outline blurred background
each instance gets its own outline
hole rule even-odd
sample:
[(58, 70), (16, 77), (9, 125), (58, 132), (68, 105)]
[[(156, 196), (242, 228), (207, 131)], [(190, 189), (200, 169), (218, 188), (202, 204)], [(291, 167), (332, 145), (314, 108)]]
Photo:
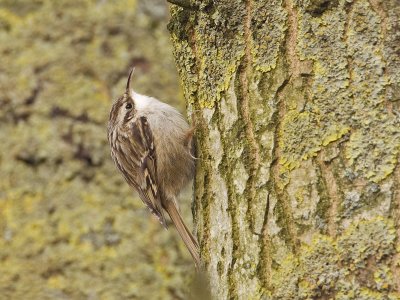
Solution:
[[(138, 92), (159, 98), (176, 106), (183, 112), (184, 102), (180, 89), (167, 30), (168, 8), (165, 0), (0, 0), (0, 246), (0, 299), (188, 299), (188, 287), (195, 267), (174, 229), (165, 231), (123, 180), (111, 161), (106, 134), (108, 114), (113, 100), (123, 92), (129, 69), (134, 64), (136, 69), (133, 85)], [(191, 194), (190, 190), (180, 197), (186, 220), (191, 220), (189, 199)]]

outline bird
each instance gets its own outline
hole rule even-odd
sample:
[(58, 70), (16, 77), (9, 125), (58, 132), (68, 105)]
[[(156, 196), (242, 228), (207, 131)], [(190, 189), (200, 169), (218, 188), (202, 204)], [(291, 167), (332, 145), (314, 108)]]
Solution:
[(127, 183), (136, 190), (140, 198), (152, 214), (156, 216), (162, 225), (167, 229), (165, 211), (170, 218), (191, 255), (197, 269), (201, 266), (198, 242), (186, 225), (179, 211), (177, 198), (182, 189), (193, 179), (195, 171), (194, 142), (194, 127), (190, 127), (184, 117), (173, 107), (155, 98), (136, 93), (131, 87), (131, 81), (134, 68), (129, 71), (125, 92), (115, 100), (111, 108), (107, 129), (112, 158), (117, 168), (121, 173)]

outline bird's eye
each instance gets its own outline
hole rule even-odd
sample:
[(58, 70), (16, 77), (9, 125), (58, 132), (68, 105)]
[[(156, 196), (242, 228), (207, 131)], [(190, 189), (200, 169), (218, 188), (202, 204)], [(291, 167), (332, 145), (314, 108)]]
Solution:
[(133, 107), (131, 103), (127, 103), (125, 107), (127, 110), (133, 109), (131, 108)]

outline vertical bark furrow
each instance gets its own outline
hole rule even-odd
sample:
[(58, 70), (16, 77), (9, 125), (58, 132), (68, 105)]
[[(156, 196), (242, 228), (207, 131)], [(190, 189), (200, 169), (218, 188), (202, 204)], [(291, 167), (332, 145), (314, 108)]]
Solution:
[(287, 27), (286, 48), (286, 56), (289, 66), (290, 74), (291, 78), (296, 79), (300, 74), (300, 61), (297, 52), (297, 32), (298, 22), (297, 11), (294, 6), (292, 0), (285, 0), (284, 3), (288, 14)]
[(252, 33), (251, 29), (252, 13), (252, 0), (246, 0), (246, 13), (244, 21), (245, 55), (243, 61), (242, 66), (239, 70), (240, 74), (239, 77), (241, 89), (241, 105), (240, 109), (246, 133), (246, 139), (248, 140), (249, 154), (249, 177), (245, 191), (248, 196), (248, 218), (250, 222), (251, 231), (254, 231), (252, 204), (256, 199), (257, 194), (255, 188), (255, 184), (257, 180), (257, 172), (259, 168), (260, 160), (260, 149), (255, 134), (250, 108), (252, 106), (251, 99), (251, 94), (249, 81), (252, 80), (252, 67), (253, 59), (251, 51), (252, 51)]
[(264, 220), (261, 233), (260, 244), (260, 255), (259, 253), (260, 259), (258, 265), (258, 275), (262, 284), (261, 288), (260, 293), (263, 294), (271, 287), (272, 265), (272, 261), (271, 248), (272, 244), (268, 228), (270, 213), (270, 198), (271, 194), (268, 192), (266, 206), (264, 214)]
[(286, 112), (285, 102), (289, 95), (285, 89), (288, 88), (292, 89), (293, 82), (300, 74), (300, 64), (296, 50), (297, 30), (297, 13), (291, 0), (286, 0), (284, 3), (288, 15), (286, 36), (284, 46), (286, 54), (285, 58), (289, 68), (288, 73), (288, 79), (284, 80), (282, 84), (277, 88), (275, 100), (276, 102), (276, 109), (274, 143), (272, 171), (274, 192), (277, 199), (277, 207), (280, 212), (278, 217), (281, 221), (282, 228), (284, 235), (284, 239), (294, 252), (296, 251), (298, 242), (297, 232), (294, 221), (292, 209), (285, 186), (289, 183), (284, 179), (285, 173), (282, 169), (282, 160), (281, 137), (283, 133), (282, 122), (285, 118)]
[(332, 238), (336, 237), (337, 231), (337, 219), (339, 206), (341, 202), (340, 199), (340, 190), (337, 183), (335, 174), (334, 174), (331, 166), (331, 162), (325, 160), (324, 153), (323, 149), (319, 154), (317, 158), (318, 163), (321, 171), (321, 176), (323, 181), (330, 201), (329, 200), (330, 205), (329, 210), (327, 215), (328, 217), (328, 233)]
[(287, 193), (285, 189), (287, 182), (286, 180), (282, 180), (282, 172), (280, 163), (281, 155), (280, 138), (281, 134), (281, 120), (285, 118), (285, 89), (288, 85), (290, 81), (286, 80), (278, 87), (275, 100), (277, 104), (276, 105), (275, 120), (276, 128), (275, 126), (273, 153), (272, 159), (273, 163), (271, 167), (272, 169), (272, 177), (274, 193), (277, 200), (277, 207), (279, 211), (274, 212), (276, 213), (284, 234), (283, 238), (294, 251), (296, 250), (297, 240), (297, 236), (291, 207), (288, 201)]

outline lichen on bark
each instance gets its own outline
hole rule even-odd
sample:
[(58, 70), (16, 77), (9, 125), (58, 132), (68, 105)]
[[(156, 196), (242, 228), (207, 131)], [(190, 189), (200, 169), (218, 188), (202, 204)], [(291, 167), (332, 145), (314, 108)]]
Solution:
[[(398, 159), (400, 147), (399, 94), (399, 26), (400, 10), (396, 1), (361, 0), (315, 1), (310, 0), (260, 1), (226, 1), (196, 2), (198, 10), (187, 10), (172, 6), (169, 27), (174, 47), (174, 53), (190, 113), (196, 123), (199, 157), (195, 193), (195, 216), (204, 259), (214, 295), (218, 298), (258, 299), (264, 296), (273, 299), (304, 299), (329, 297), (363, 299), (374, 297), (398, 298), (397, 236), (399, 213)], [(351, 239), (363, 245), (372, 236), (387, 246), (385, 257), (380, 256), (381, 247), (377, 244), (367, 244), (368, 255), (363, 255), (344, 239)], [(345, 259), (346, 255), (358, 257), (357, 263)], [(346, 282), (350, 277), (357, 283), (352, 287)]]

